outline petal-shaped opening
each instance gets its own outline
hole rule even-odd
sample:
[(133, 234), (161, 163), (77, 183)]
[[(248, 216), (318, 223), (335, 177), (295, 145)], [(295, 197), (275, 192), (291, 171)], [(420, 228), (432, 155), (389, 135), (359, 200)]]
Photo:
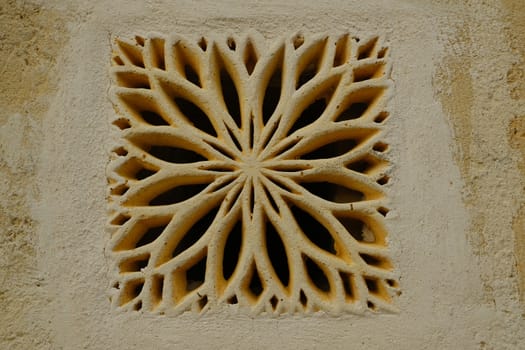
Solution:
[(134, 89), (144, 89), (148, 90), (152, 88), (151, 87), (149, 77), (147, 74), (140, 72), (126, 70), (126, 67), (120, 67), (112, 69), (114, 78), (118, 86)]
[(122, 58), (117, 55), (116, 55), (112, 57), (111, 65), (121, 66), (125, 65), (124, 60), (123, 62)]
[(151, 155), (159, 159), (167, 162), (179, 164), (191, 163), (200, 162), (208, 159), (196, 152), (191, 150), (177, 147), (163, 146), (153, 146), (147, 150)]
[(115, 251), (131, 250), (137, 248), (147, 245), (153, 242), (158, 238), (159, 238), (166, 228), (172, 217), (157, 217), (137, 221), (135, 224), (126, 229), (125, 234), (114, 243), (112, 250)]
[(387, 208), (383, 207), (379, 207), (378, 209), (377, 207), (377, 211), (385, 218), (389, 211)]
[(373, 146), (373, 150), (377, 152), (382, 153), (388, 150), (388, 144), (382, 142), (378, 142)]
[(378, 37), (373, 37), (366, 40), (360, 41), (358, 51), (357, 49), (358, 60), (374, 57), (377, 53), (378, 39)]
[(227, 280), (232, 276), (237, 266), (241, 250), (242, 244), (242, 222), (240, 219), (233, 227), (229, 233), (225, 233), (227, 237), (223, 253), (222, 270), (224, 279)]
[(369, 265), (380, 268), (385, 269), (390, 269), (393, 267), (392, 266), (389, 260), (385, 257), (377, 255), (378, 254), (359, 253), (359, 255), (367, 265)]
[(142, 180), (154, 175), (158, 172), (157, 168), (151, 164), (143, 162), (143, 161), (137, 158), (133, 157), (126, 160), (123, 164), (119, 166), (115, 169), (118, 174), (123, 176), (129, 179), (136, 180)]
[(232, 78), (227, 70), (223, 68), (220, 73), (220, 82), (223, 99), (228, 112), (232, 118), (235, 122), (238, 128), (241, 128), (242, 121), (241, 118), (241, 109), (239, 97), (238, 89)]
[(234, 143), (234, 144), (237, 149), (237, 150), (242, 151), (242, 148), (239, 142), (239, 141), (233, 132), (228, 128), (226, 128), (230, 137)]
[(131, 217), (129, 215), (121, 214), (117, 214), (117, 215), (113, 217), (114, 218), (110, 221), (110, 225), (122, 226), (123, 225), (128, 221), (129, 221)]
[(367, 80), (381, 78), (385, 73), (386, 66), (386, 62), (382, 61), (378, 61), (380, 62), (376, 62), (369, 64), (356, 66), (353, 71), (354, 78), (354, 82), (359, 82)]
[(352, 188), (346, 186), (341, 184), (329, 182), (304, 182), (300, 184), (307, 190), (311, 193), (319, 197), (331, 202), (340, 203), (350, 203), (357, 202), (365, 200), (365, 194), (362, 192)]
[(364, 117), (373, 116), (369, 114), (375, 110), (377, 113), (381, 103), (381, 99), (384, 95), (386, 90), (386, 86), (368, 86), (364, 85), (356, 90), (353, 90), (346, 96), (344, 98), (333, 117), (334, 122), (341, 122), (358, 119)]
[(346, 298), (347, 299), (354, 301), (358, 297), (356, 288), (353, 274), (344, 272), (340, 272), (340, 277), (343, 284), (344, 289)]
[(369, 102), (357, 102), (350, 104), (350, 106), (342, 111), (337, 118), (336, 121), (337, 122), (345, 121), (350, 120), (357, 119), (363, 116), (368, 109), (370, 104)]
[(164, 231), (167, 225), (166, 223), (166, 225), (162, 225), (149, 228), (144, 233), (140, 239), (136, 242), (135, 247), (137, 248), (148, 244), (155, 241)]
[(136, 120), (139, 122), (155, 126), (170, 125), (171, 120), (159, 106), (155, 102), (153, 95), (149, 93), (143, 93), (126, 89), (124, 89), (118, 92), (118, 102), (123, 107), (122, 111), (126, 116)]
[(238, 304), (238, 299), (236, 295), (231, 296), (233, 297), (228, 298), (227, 302), (228, 304), (232, 304), (233, 305)]
[(303, 111), (299, 117), (292, 126), (288, 132), (288, 136), (289, 135), (296, 131), (313, 123), (320, 117), (325, 110), (327, 106), (327, 102), (325, 98), (321, 98), (316, 100), (312, 103)]
[(119, 271), (122, 272), (139, 272), (148, 265), (150, 256), (148, 253), (147, 253), (139, 255), (124, 260), (119, 263)]
[(261, 91), (265, 91), (262, 97), (262, 103), (261, 107), (262, 119), (263, 124), (266, 125), (276, 110), (281, 100), (281, 96), (283, 92), (283, 75), (282, 77), (284, 66), (284, 47), (280, 47), (274, 54), (272, 59), (265, 68), (262, 85), (257, 88)]
[(146, 50), (148, 51), (150, 58), (149, 62), (152, 68), (157, 68), (162, 70), (166, 70), (165, 55), (165, 40), (162, 38), (151, 38), (147, 41)]
[(198, 52), (192, 44), (182, 41), (178, 41), (172, 48), (172, 58), (168, 64), (168, 70), (173, 70), (188, 81), (198, 87), (202, 87), (201, 72), (201, 61)]
[(122, 130), (129, 129), (131, 126), (130, 122), (128, 119), (124, 118), (120, 118), (116, 120), (111, 123), (116, 126), (120, 129)]
[(255, 132), (255, 128), (254, 124), (253, 115), (250, 119), (250, 123), (249, 125), (250, 129), (248, 134), (249, 136), (248, 145), (250, 150), (253, 149), (254, 145), (254, 140), (256, 135), (254, 134)]
[(135, 179), (138, 180), (142, 180), (154, 175), (155, 173), (156, 175), (157, 171), (148, 169), (146, 168), (142, 168), (136, 172), (134, 176)]
[(134, 38), (136, 43), (140, 46), (144, 47), (145, 43), (145, 41), (144, 37), (139, 35), (135, 35), (135, 37)]
[(210, 141), (206, 141), (206, 143), (223, 156), (230, 159), (237, 159), (237, 156), (238, 152), (237, 152), (233, 149), (229, 147), (226, 147), (223, 143)]
[(119, 57), (125, 60), (126, 63), (140, 68), (144, 68), (143, 49), (141, 46), (122, 40), (118, 39), (116, 41), (117, 47), (119, 51)]
[(236, 177), (234, 176), (222, 176), (210, 186), (209, 191), (212, 192), (217, 192), (233, 183), (236, 179)]
[(313, 259), (303, 254), (302, 256), (305, 270), (310, 280), (316, 288), (323, 292), (327, 293), (331, 291), (331, 287), (329, 279), (324, 272)]
[[(329, 159), (342, 156), (360, 149), (372, 136), (378, 132), (377, 129), (369, 128), (353, 128), (348, 126), (340, 127), (330, 125), (323, 128), (314, 128), (302, 133), (296, 137), (290, 136), (285, 139), (276, 147), (272, 150), (272, 154), (278, 154), (278, 159), (295, 159), (300, 158), (304, 160)], [(286, 149), (282, 152), (281, 148), (291, 142), (299, 143), (295, 147)]]
[(144, 110), (145, 111), (140, 111), (139, 113), (143, 121), (151, 125), (156, 126), (165, 125), (169, 125), (169, 124), (161, 115), (157, 113), (152, 111)]
[(374, 118), (374, 122), (378, 124), (379, 124), (383, 123), (389, 116), (389, 113), (385, 111), (382, 111), (377, 114), (378, 115)]
[(300, 291), (300, 295), (299, 299), (301, 300), (299, 300), (303, 307), (306, 307), (308, 303), (308, 300), (303, 290)]
[(254, 264), (252, 268), (252, 273), (248, 287), (249, 291), (251, 292), (253, 296), (257, 297), (261, 295), (264, 289), (264, 287), (260, 278), (256, 265)]
[(139, 279), (134, 279), (126, 281), (121, 289), (122, 291), (120, 297), (119, 305), (121, 306), (128, 303), (133, 300), (137, 298), (142, 292), (144, 285), (145, 280), (143, 278)]
[(284, 287), (288, 286), (290, 278), (290, 274), (289, 270), (288, 259), (286, 252), (286, 248), (278, 232), (270, 221), (271, 220), (266, 220), (265, 233), (265, 240), (267, 253), (275, 273), (281, 282)]
[(158, 305), (161, 302), (164, 288), (164, 276), (162, 275), (156, 274), (152, 276), (151, 285), (151, 291), (152, 303), (154, 307)]
[(366, 175), (371, 175), (376, 173), (386, 168), (389, 163), (386, 161), (371, 155), (366, 155), (368, 156), (358, 159), (354, 159), (346, 165), (346, 168), (353, 171)]
[(348, 61), (350, 53), (349, 36), (348, 34), (345, 34), (337, 40), (336, 45), (336, 50), (333, 63), (333, 67), (337, 67), (341, 65), (342, 65)]
[(191, 137), (187, 132), (182, 131), (169, 127), (158, 127), (156, 128), (151, 128), (136, 130), (132, 133), (129, 133), (126, 138), (135, 145), (157, 159), (176, 164), (194, 163), (204, 161), (210, 159), (206, 155), (211, 153), (206, 143)]
[(310, 152), (300, 155), (301, 159), (309, 160), (320, 159), (325, 159), (337, 157), (347, 153), (351, 151), (359, 144), (359, 140), (350, 138), (346, 139), (338, 140), (324, 145)]
[(277, 67), (271, 76), (266, 88), (264, 95), (262, 115), (263, 117), (263, 123), (266, 125), (276, 109), (279, 103), (281, 97), (282, 83), (282, 67)]
[(199, 75), (198, 74), (193, 68), (191, 65), (185, 65), (184, 70), (184, 75), (186, 79), (195, 85), (199, 87), (203, 87), (202, 86)]
[(336, 215), (336, 217), (346, 230), (356, 241), (366, 243), (380, 243), (384, 238), (380, 237), (376, 237), (376, 233), (375, 233), (373, 228), (364, 221), (358, 218)]
[(308, 212), (297, 206), (293, 205), (290, 209), (297, 223), (301, 230), (310, 241), (318, 247), (332, 254), (337, 254), (334, 240), (328, 229)]
[(280, 210), (273, 197), (273, 196), (268, 189), (264, 185), (263, 187), (265, 195), (268, 200), (268, 201), (275, 212), (279, 214)]
[(208, 182), (203, 184), (192, 184), (180, 185), (163, 192), (150, 200), (148, 204), (152, 206), (156, 206), (169, 205), (176, 204), (187, 200), (195, 196), (203, 191), (208, 185)]
[(203, 284), (205, 280), (206, 268), (207, 257), (205, 254), (200, 260), (191, 267), (187, 269), (185, 274), (186, 290), (188, 292), (192, 291), (198, 288)]
[(228, 194), (227, 197), (228, 199), (224, 205), (224, 210), (229, 211), (230, 211), (233, 206), (239, 201), (240, 196), (242, 192), (241, 190), (242, 186), (237, 186), (233, 188), (232, 188)]
[(219, 205), (210, 210), (203, 216), (197, 219), (195, 223), (185, 232), (182, 238), (178, 243), (172, 253), (172, 258), (176, 257), (180, 254), (185, 251), (196, 243), (204, 234), (209, 228), (212, 224), (216, 217), (219, 210)]
[(181, 203), (193, 197), (199, 196), (201, 192), (206, 191), (212, 192), (214, 185), (220, 184), (220, 181), (215, 181), (220, 175), (220, 173), (216, 174), (212, 172), (195, 170), (187, 167), (182, 167), (179, 173), (177, 168), (171, 170), (175, 173), (169, 174), (166, 172), (158, 177), (146, 180), (147, 186), (142, 186), (140, 183), (134, 184), (121, 201), (122, 205), (131, 207), (140, 206), (164, 206)]
[(193, 126), (198, 129), (208, 134), (216, 137), (217, 133), (208, 115), (200, 108), (195, 104), (189, 100), (181, 97), (174, 98), (174, 103), (180, 111)]
[(245, 46), (245, 50), (243, 55), (243, 59), (248, 75), (251, 75), (253, 71), (258, 60), (258, 55), (252, 42), (249, 40)]
[(292, 38), (292, 43), (294, 47), (295, 50), (299, 49), (304, 43), (304, 39), (305, 41), (303, 34), (299, 33)]
[[(306, 90), (295, 103), (296, 105), (291, 112), (290, 118), (294, 121), (287, 133), (289, 135), (298, 130), (314, 123), (321, 117), (327, 108), (334, 94), (337, 89), (341, 79), (341, 75), (329, 75), (322, 82), (315, 86)], [(296, 112), (300, 110), (300, 114)]]
[[(370, 295), (388, 302), (392, 301), (386, 287), (384, 280), (374, 277), (370, 276), (363, 276), (364, 281)], [(375, 306), (373, 302), (371, 306), (369, 301), (369, 307), (375, 310)]]
[(200, 47), (202, 51), (206, 51), (207, 49), (208, 44), (206, 39), (203, 37), (201, 37), (198, 42), (198, 46)]
[(296, 90), (298, 90), (305, 84), (309, 81), (317, 74), (320, 69), (323, 58), (324, 58), (327, 39), (325, 39), (320, 41), (316, 42), (311, 46), (302, 51), (297, 71), (296, 84)]
[(273, 310), (275, 311), (279, 303), (279, 300), (274, 294), (270, 300), (270, 303), (272, 307)]

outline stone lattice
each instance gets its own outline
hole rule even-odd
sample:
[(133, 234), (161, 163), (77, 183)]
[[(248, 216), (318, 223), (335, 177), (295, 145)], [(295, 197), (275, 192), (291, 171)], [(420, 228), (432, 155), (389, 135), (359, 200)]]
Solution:
[(151, 35), (130, 40), (116, 39), (111, 70), (113, 84), (110, 93), (116, 112), (113, 122), (119, 129), (119, 145), (114, 148), (108, 169), (111, 239), (106, 251), (113, 265), (112, 302), (118, 308), (176, 314), (188, 310), (200, 312), (224, 305), (238, 304), (241, 310), (279, 314), (317, 311), (362, 313), (366, 310), (395, 310), (391, 297), (399, 291), (396, 276), (388, 255), (384, 218), (388, 212), (384, 186), (388, 181), (387, 144), (380, 140), (388, 114), (385, 107), (391, 82), (388, 51), (376, 36), (363, 41), (347, 34), (307, 36), (295, 35), (277, 40), (270, 45), (256, 32), (240, 36), (218, 36), (191, 40), (178, 36)]

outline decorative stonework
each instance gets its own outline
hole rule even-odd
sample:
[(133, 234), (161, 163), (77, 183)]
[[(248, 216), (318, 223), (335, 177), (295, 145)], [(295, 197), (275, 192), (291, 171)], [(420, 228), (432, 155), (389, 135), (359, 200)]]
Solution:
[(199, 312), (225, 304), (235, 304), (254, 313), (291, 313), (316, 311), (361, 313), (367, 310), (393, 310), (392, 297), (398, 290), (396, 276), (388, 256), (384, 218), (388, 212), (384, 186), (388, 181), (388, 145), (381, 141), (384, 122), (389, 115), (385, 108), (390, 86), (388, 52), (377, 37), (363, 40), (347, 35), (292, 36), (281, 39), (270, 45), (256, 32), (244, 36), (208, 37), (193, 41), (177, 36), (137, 36), (134, 41), (116, 39), (112, 61), (113, 85), (110, 93), (117, 114), (113, 122), (120, 130), (120, 145), (114, 149), (108, 170), (111, 238), (107, 251), (114, 268), (112, 294), (113, 304), (119, 308), (171, 313), (193, 310)]

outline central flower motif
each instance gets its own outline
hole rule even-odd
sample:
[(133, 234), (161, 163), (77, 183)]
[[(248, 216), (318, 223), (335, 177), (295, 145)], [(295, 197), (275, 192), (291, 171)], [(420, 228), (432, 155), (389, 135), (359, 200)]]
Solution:
[(179, 37), (137, 37), (135, 42), (118, 40), (112, 68), (115, 85), (110, 92), (119, 117), (113, 122), (121, 131), (121, 144), (115, 149), (109, 172), (113, 233), (109, 250), (119, 269), (115, 279), (115, 304), (120, 307), (166, 312), (207, 309), (222, 304), (237, 304), (254, 310), (280, 313), (324, 310), (332, 312), (392, 309), (391, 296), (398, 288), (388, 256), (383, 219), (387, 212), (383, 187), (388, 181), (388, 163), (383, 155), (388, 146), (379, 140), (386, 117), (385, 96), (390, 84), (386, 50), (380, 46), (377, 38), (361, 41), (348, 35), (305, 38), (299, 35), (285, 38), (268, 48), (260, 34), (252, 33), (241, 38), (202, 39), (196, 42)]
[(242, 170), (245, 175), (251, 178), (256, 178), (260, 175), (261, 169), (262, 168), (264, 167), (264, 163), (257, 159), (257, 155), (253, 154), (249, 154), (249, 155), (245, 157), (239, 162), (238, 163), (239, 168)]

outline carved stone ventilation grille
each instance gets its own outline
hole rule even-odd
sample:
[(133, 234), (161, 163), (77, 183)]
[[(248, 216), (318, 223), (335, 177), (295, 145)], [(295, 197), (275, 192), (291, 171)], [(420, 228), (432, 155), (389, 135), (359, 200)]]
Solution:
[(107, 252), (114, 266), (111, 302), (118, 308), (176, 314), (188, 310), (200, 312), (225, 304), (238, 304), (241, 310), (282, 314), (323, 310), (332, 313), (384, 310), (394, 311), (392, 296), (399, 293), (397, 279), (388, 255), (384, 219), (388, 211), (383, 186), (388, 183), (387, 144), (380, 140), (388, 113), (385, 106), (391, 84), (388, 52), (376, 36), (364, 41), (348, 35), (303, 37), (299, 35), (283, 38), (269, 46), (257, 32), (242, 36), (207, 37), (194, 41), (177, 36), (152, 35), (131, 40), (116, 39), (112, 61), (113, 85), (110, 92), (117, 116), (113, 122), (119, 129), (119, 144), (114, 148), (108, 170), (111, 237)]

